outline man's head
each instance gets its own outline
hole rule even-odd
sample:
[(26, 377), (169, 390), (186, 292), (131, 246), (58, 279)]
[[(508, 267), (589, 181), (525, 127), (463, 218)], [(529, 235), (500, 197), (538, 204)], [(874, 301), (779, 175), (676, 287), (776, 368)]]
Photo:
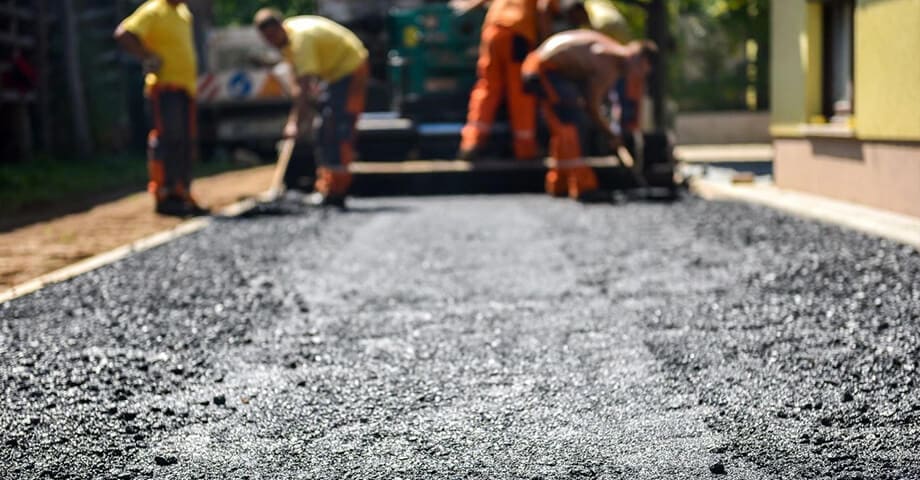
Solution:
[(287, 34), (283, 27), (283, 16), (279, 10), (272, 8), (262, 8), (256, 14), (254, 18), (254, 24), (266, 41), (270, 44), (279, 49), (285, 47), (289, 41)]
[(644, 77), (651, 73), (658, 61), (659, 50), (655, 42), (649, 40), (631, 41), (631, 46), (634, 51), (634, 67), (637, 73)]
[(562, 0), (560, 3), (560, 9), (564, 14), (568, 23), (573, 27), (578, 28), (590, 25), (590, 19), (583, 0)]

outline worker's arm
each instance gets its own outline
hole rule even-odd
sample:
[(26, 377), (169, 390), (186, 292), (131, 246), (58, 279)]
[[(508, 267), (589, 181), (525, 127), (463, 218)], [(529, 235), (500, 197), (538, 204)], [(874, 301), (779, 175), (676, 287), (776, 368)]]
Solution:
[(141, 61), (146, 72), (158, 72), (162, 64), (162, 60), (157, 56), (145, 48), (142, 42), (138, 36), (124, 28), (124, 25), (119, 25), (115, 31), (113, 37), (120, 48)]
[[(315, 113), (313, 106), (314, 98), (314, 94), (318, 82), (318, 78), (312, 75), (304, 75), (297, 78), (297, 82), (293, 85), (292, 96), (292, 107), (283, 134), (285, 138), (312, 137), (313, 120)], [(303, 131), (300, 129), (303, 125)]]
[(589, 81), (586, 94), (587, 105), (586, 106), (590, 119), (598, 129), (606, 135), (608, 139), (614, 147), (618, 146), (620, 141), (619, 135), (612, 129), (610, 119), (605, 118), (601, 112), (601, 106), (615, 82), (607, 77), (603, 77)]

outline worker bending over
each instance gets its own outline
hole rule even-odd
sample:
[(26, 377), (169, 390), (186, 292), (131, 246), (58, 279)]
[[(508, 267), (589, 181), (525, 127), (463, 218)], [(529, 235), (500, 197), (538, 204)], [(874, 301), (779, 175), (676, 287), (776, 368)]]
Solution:
[(268, 43), (279, 49), (286, 60), (290, 63), (296, 79), (292, 94), (293, 103), (283, 134), (285, 138), (313, 139), (314, 105), (321, 90), (321, 84), (325, 84), (325, 98), (320, 107), (322, 126), (315, 139), (317, 164), (316, 192), (311, 202), (318, 205), (343, 207), (351, 181), (349, 166), (353, 159), (357, 118), (365, 109), (366, 91), (369, 75), (368, 52), (358, 37), (346, 28), (326, 18), (317, 16), (300, 16), (283, 19), (279, 11), (272, 9), (262, 9), (257, 12), (254, 23)]
[[(563, 13), (570, 23), (578, 28), (591, 29), (602, 33), (623, 45), (632, 40), (633, 36), (627, 21), (611, 0), (563, 0)], [(619, 79), (609, 95), (611, 115), (611, 127), (626, 138), (639, 132), (642, 100), (645, 94), (645, 78), (635, 72), (623, 78)]]
[(193, 38), (192, 15), (183, 0), (148, 0), (117, 27), (114, 37), (121, 48), (141, 60), (145, 71), (145, 93), (149, 103), (153, 127), (148, 137), (148, 160), (149, 180), (148, 189), (154, 197), (156, 203), (155, 212), (165, 215), (188, 216), (207, 214), (207, 210), (197, 204), (191, 194), (192, 164), (197, 155), (197, 128), (195, 99), (197, 84), (197, 61)]
[[(477, 69), (478, 78), (469, 100), (467, 122), (463, 129), (459, 157), (465, 160), (476, 160), (487, 139), (495, 119), (496, 111), (505, 98), (512, 132), (514, 154), (517, 159), (533, 159), (539, 155), (536, 136), (536, 100), (524, 92), (521, 80), (521, 65), (528, 54), (538, 43), (550, 33), (550, 17), (558, 12), (557, 0), (492, 0), (483, 25)], [(460, 12), (486, 4), (490, 0), (454, 0), (451, 5)]]
[(527, 57), (522, 68), (523, 80), (528, 91), (541, 97), (544, 115), (550, 129), (550, 155), (554, 163), (546, 176), (546, 192), (555, 196), (566, 196), (583, 201), (600, 201), (608, 198), (599, 191), (596, 175), (583, 157), (577, 121), (580, 109), (585, 108), (589, 118), (596, 128), (605, 133), (614, 151), (619, 145), (620, 139), (610, 126), (610, 122), (601, 115), (600, 107), (612, 86), (623, 76), (635, 74), (644, 78), (650, 73), (657, 51), (655, 44), (649, 41), (638, 41), (623, 45), (598, 32), (587, 30), (574, 30), (557, 34), (549, 38)]

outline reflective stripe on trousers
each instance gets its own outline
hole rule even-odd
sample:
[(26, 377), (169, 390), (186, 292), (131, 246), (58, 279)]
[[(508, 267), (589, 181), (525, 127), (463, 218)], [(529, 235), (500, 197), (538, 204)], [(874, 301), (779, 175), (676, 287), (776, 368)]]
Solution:
[(534, 80), (533, 76), (538, 76), (539, 80), (536, 84), (539, 90), (543, 112), (551, 133), (550, 146), (551, 162), (545, 185), (547, 193), (556, 196), (569, 196), (575, 198), (584, 193), (598, 188), (598, 183), (594, 170), (584, 161), (578, 122), (580, 108), (579, 103), (580, 90), (577, 85), (552, 71), (549, 65), (542, 63), (536, 54), (531, 54), (525, 63), (525, 75)]
[(467, 150), (481, 147), (488, 136), (495, 119), (496, 112), (503, 99), (506, 103), (511, 127), (514, 132), (514, 151), (517, 158), (532, 158), (537, 155), (536, 132), (536, 98), (525, 92), (521, 75), (521, 65), (524, 59), (533, 46), (528, 39), (515, 33), (512, 29), (496, 25), (490, 25), (483, 28), (477, 71), (478, 79), (469, 99), (467, 122), (462, 131), (461, 148)]

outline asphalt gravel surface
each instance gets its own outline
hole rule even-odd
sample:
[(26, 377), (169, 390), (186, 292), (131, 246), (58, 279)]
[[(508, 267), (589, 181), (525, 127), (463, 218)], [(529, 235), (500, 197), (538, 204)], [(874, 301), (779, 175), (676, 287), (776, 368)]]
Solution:
[(355, 200), (349, 212), (290, 207), (217, 222), (198, 233), (0, 306), (0, 478), (318, 478), (508, 478), (523, 479), (820, 478), (849, 479), (920, 478), (920, 254), (913, 248), (749, 205), (698, 200), (589, 206), (535, 195)]

